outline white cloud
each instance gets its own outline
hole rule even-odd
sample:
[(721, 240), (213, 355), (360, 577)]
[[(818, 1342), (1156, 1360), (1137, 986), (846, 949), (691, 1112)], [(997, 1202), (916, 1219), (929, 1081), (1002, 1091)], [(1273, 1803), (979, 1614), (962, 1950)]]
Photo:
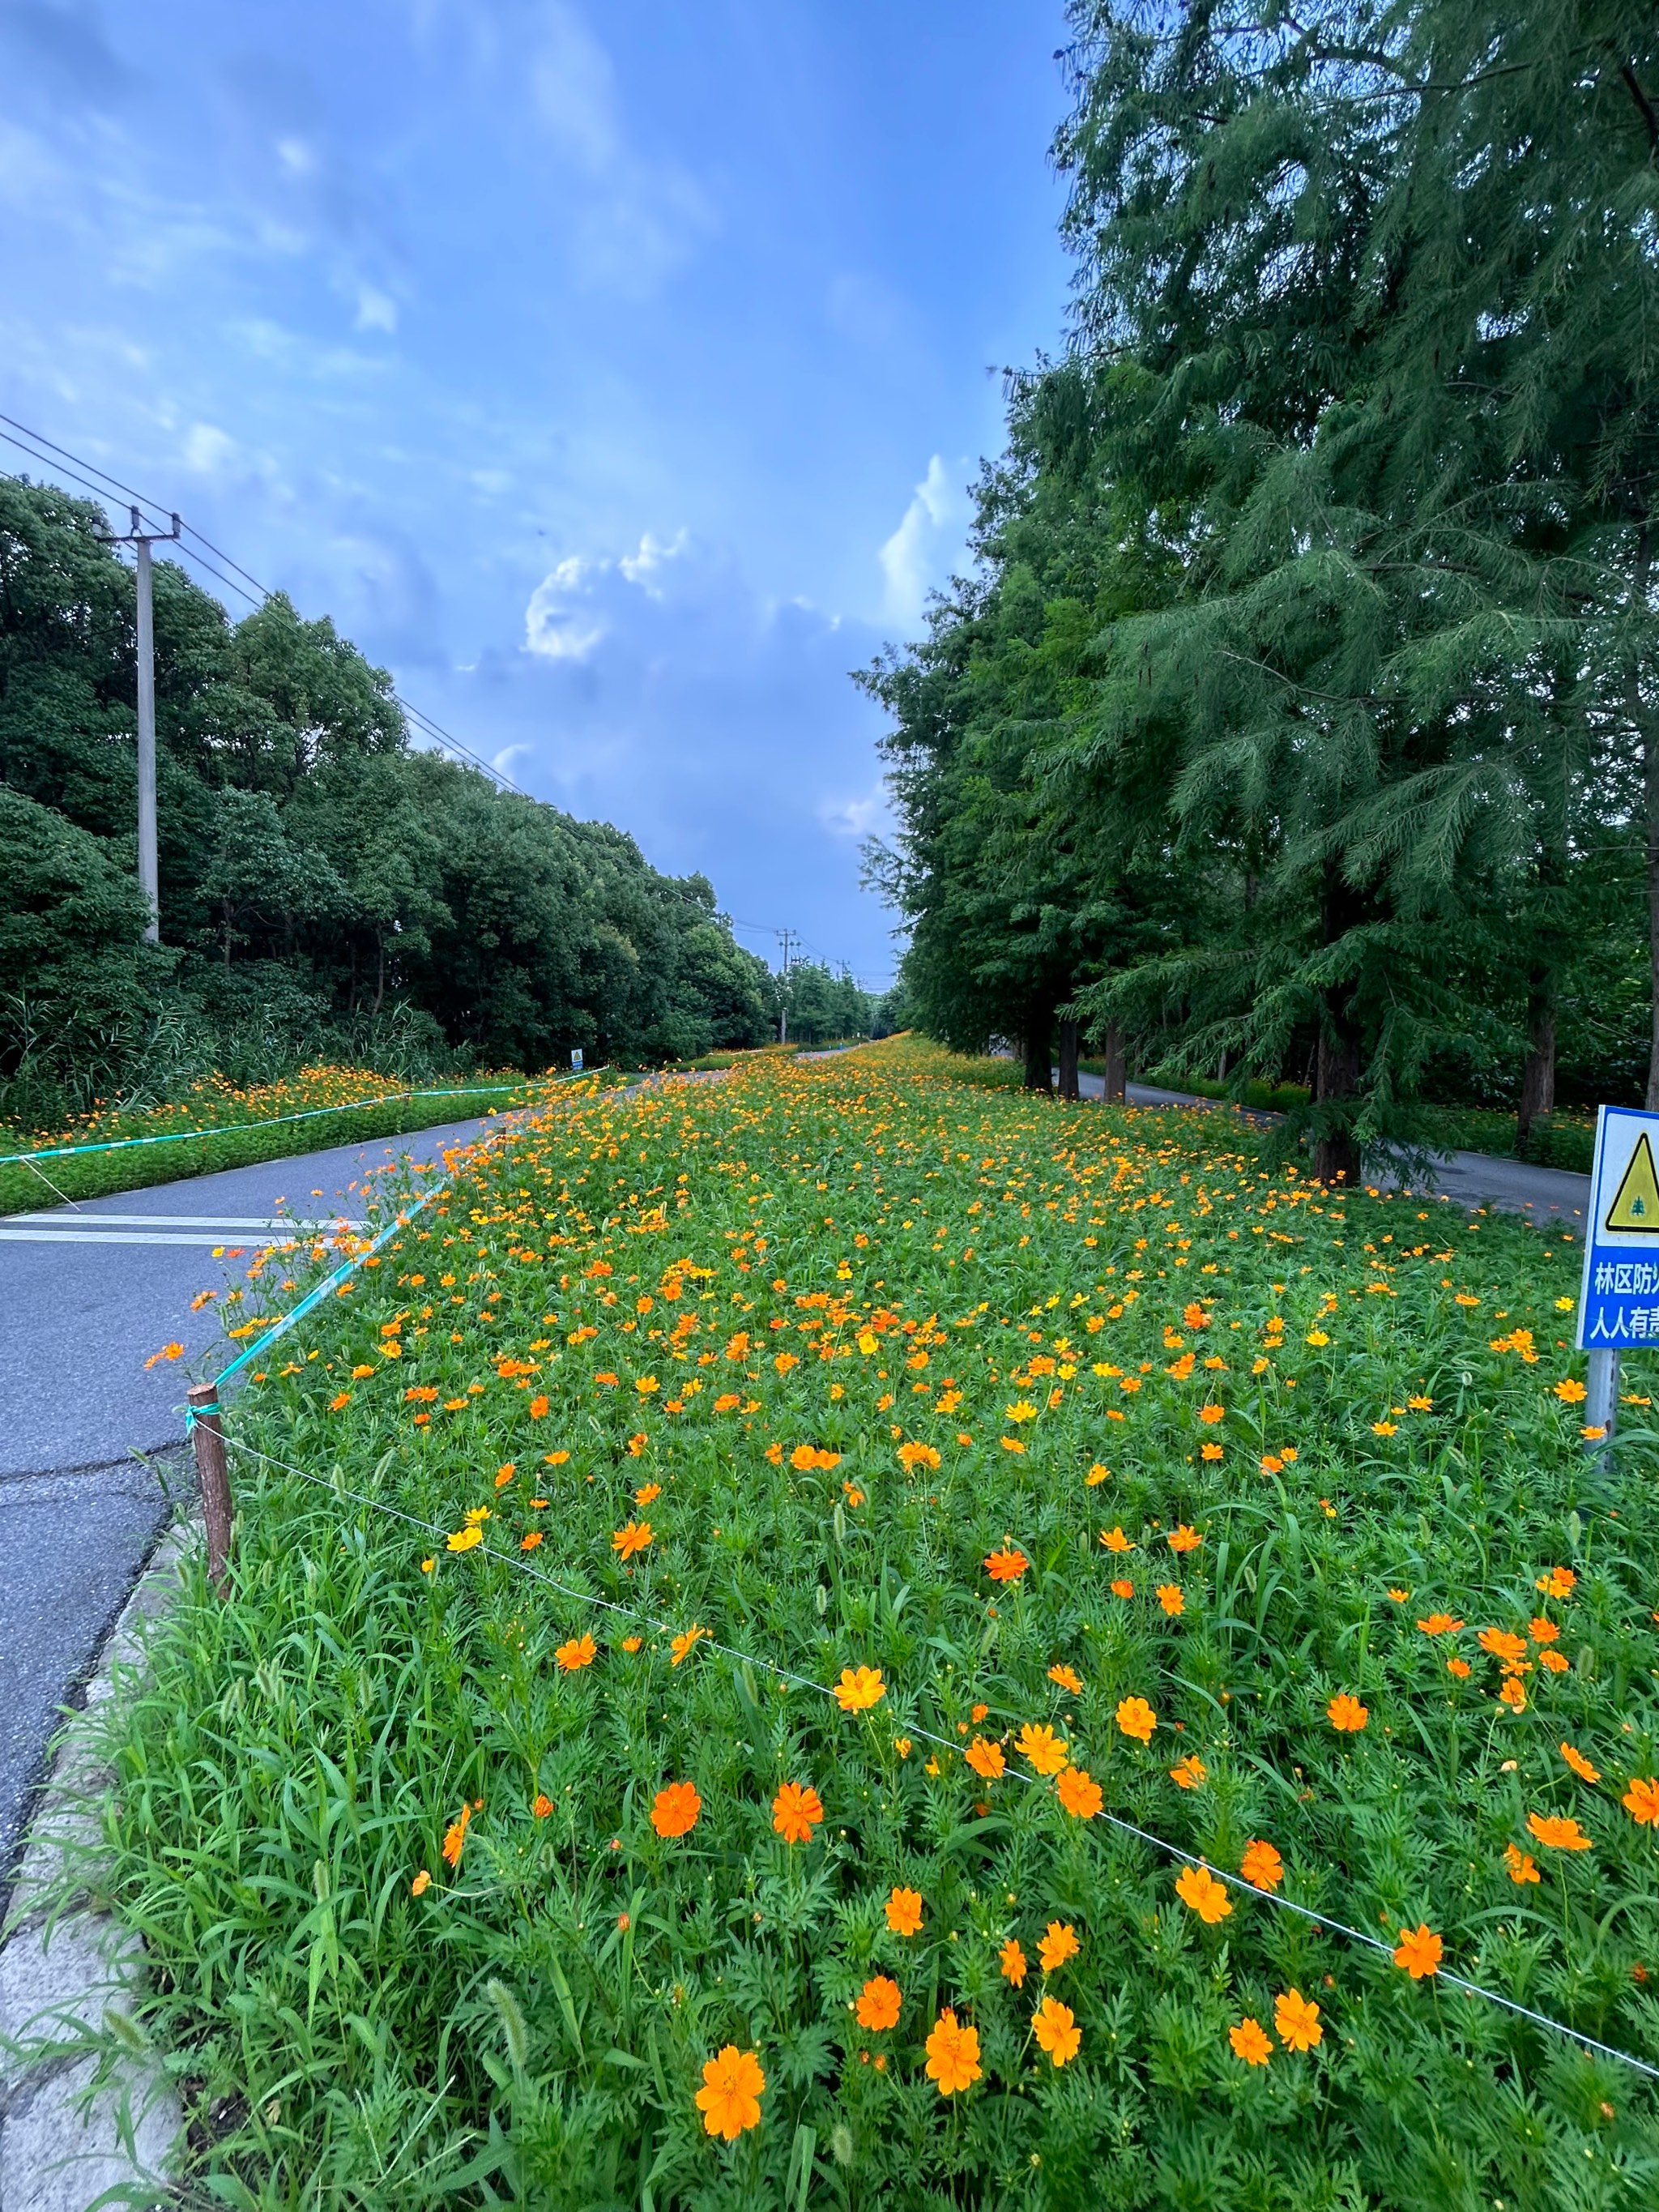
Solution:
[(209, 475), (219, 473), (234, 459), (237, 450), (234, 441), (225, 433), (210, 424), (198, 422), (191, 426), (183, 440), (182, 456), (185, 466), (194, 472)]
[(663, 602), (668, 563), (682, 561), (690, 550), (690, 534), (683, 527), (667, 540), (646, 531), (635, 552), (616, 558), (586, 559), (574, 555), (559, 562), (533, 591), (526, 614), (526, 649), (550, 659), (584, 661), (612, 631), (604, 609), (625, 623), (628, 612), (618, 599), (619, 584), (623, 600), (635, 591), (654, 601)]
[(653, 598), (662, 598), (662, 586), (655, 579), (665, 562), (684, 556), (689, 543), (688, 532), (682, 526), (672, 541), (661, 542), (648, 530), (642, 535), (637, 554), (623, 556), (616, 565), (628, 581), (642, 588)]
[(834, 836), (864, 840), (883, 827), (890, 818), (890, 809), (885, 787), (879, 783), (863, 796), (845, 801), (826, 801), (818, 807), (818, 818), (823, 828)]
[(498, 774), (510, 778), (514, 767), (519, 761), (534, 757), (534, 748), (526, 743), (514, 743), (501, 749), (492, 757), (492, 764)]
[(531, 82), (538, 114), (565, 155), (590, 176), (600, 177), (611, 168), (618, 156), (619, 134), (614, 110), (614, 74), (610, 58), (574, 9), (556, 0), (544, 13), (544, 42), (532, 66)]
[(360, 331), (378, 331), (389, 334), (394, 333), (398, 325), (398, 310), (396, 303), (388, 294), (372, 285), (363, 284), (359, 287), (356, 326)]
[(888, 618), (908, 626), (920, 623), (929, 588), (946, 574), (970, 512), (966, 496), (949, 480), (943, 458), (934, 453), (896, 531), (883, 544), (878, 554), (885, 580), (884, 606)]

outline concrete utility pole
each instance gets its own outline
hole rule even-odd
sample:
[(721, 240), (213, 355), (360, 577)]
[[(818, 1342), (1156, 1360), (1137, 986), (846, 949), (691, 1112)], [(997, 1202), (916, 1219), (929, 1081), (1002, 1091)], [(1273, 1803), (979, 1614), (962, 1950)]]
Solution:
[(137, 611), (136, 633), (138, 793), (137, 807), (138, 882), (149, 914), (144, 933), (149, 942), (159, 943), (159, 882), (156, 821), (156, 768), (151, 544), (178, 540), (182, 529), (179, 514), (172, 514), (170, 532), (145, 532), (140, 510), (136, 505), (130, 509), (131, 530), (124, 538), (106, 537), (106, 544), (134, 545), (136, 552)]
[(786, 927), (778, 933), (781, 945), (783, 991), (781, 999), (781, 1044), (787, 1044), (787, 988), (790, 969), (790, 946), (792, 932)]

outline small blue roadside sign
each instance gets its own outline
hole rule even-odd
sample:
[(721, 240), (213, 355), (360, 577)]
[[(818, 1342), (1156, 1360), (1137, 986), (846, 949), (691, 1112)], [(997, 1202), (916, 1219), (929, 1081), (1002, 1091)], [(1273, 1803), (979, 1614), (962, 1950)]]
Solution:
[(1616, 1350), (1659, 1344), (1659, 1113), (1603, 1106), (1599, 1110), (1587, 1222), (1577, 1337), (1579, 1349)]

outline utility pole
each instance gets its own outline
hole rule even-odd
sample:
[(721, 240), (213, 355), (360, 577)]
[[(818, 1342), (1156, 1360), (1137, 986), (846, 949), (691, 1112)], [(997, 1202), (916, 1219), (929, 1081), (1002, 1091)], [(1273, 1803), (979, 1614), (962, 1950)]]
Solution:
[(172, 514), (170, 532), (145, 532), (139, 507), (130, 508), (131, 529), (125, 537), (106, 536), (106, 544), (134, 545), (136, 552), (137, 609), (136, 636), (138, 787), (137, 811), (137, 873), (149, 917), (143, 934), (149, 942), (159, 943), (159, 882), (156, 819), (156, 767), (151, 547), (154, 543), (177, 541), (182, 530), (179, 514)]
[(778, 932), (781, 945), (783, 991), (781, 996), (781, 1027), (780, 1043), (787, 1045), (787, 989), (790, 969), (790, 946), (792, 933), (789, 928), (786, 927)]

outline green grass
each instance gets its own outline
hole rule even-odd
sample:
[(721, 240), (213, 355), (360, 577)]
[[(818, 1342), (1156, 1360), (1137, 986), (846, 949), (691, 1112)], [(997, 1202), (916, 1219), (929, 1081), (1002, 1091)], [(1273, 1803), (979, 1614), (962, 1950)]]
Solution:
[[(310, 1328), (275, 1346), (229, 1429), (313, 1480), (239, 1453), (234, 1592), (218, 1604), (195, 1570), (118, 1723), (106, 1888), (155, 1968), (141, 2023), (173, 2064), (198, 2127), (187, 2191), (237, 2206), (1042, 2207), (1621, 2208), (1652, 2203), (1659, 2152), (1651, 2086), (1632, 2070), (1243, 1892), (1211, 1926), (1177, 1896), (1178, 1860), (1100, 1818), (1074, 1818), (1019, 1750), (1024, 1727), (1052, 1726), (1120, 1818), (1231, 1874), (1258, 1837), (1283, 1855), (1285, 1898), (1392, 1942), (1422, 1922), (1444, 1938), (1446, 1966), (1659, 2065), (1659, 1835), (1621, 1802), (1656, 1762), (1659, 1539), (1649, 1507), (1658, 1438), (1640, 1388), (1608, 1468), (1585, 1455), (1565, 1344), (1579, 1248), (1569, 1238), (1417, 1200), (1338, 1198), (1258, 1164), (1248, 1130), (988, 1091), (929, 1050), (900, 1044), (805, 1067), (771, 1057), (726, 1079), (569, 1107), (479, 1166)], [(725, 2045), (759, 2055), (761, 2122), (727, 2147), (703, 2131), (694, 2094)], [(927, 2076), (927, 2039), (947, 2005), (979, 2036), (981, 2077), (947, 2100)], [(811, 1843), (786, 1844), (770, 1812), (784, 1782), (811, 1783), (826, 1815)], [(1058, 2070), (1030, 2038), (1044, 1989), (1074, 2013), (1081, 2050)], [(1293, 1989), (1321, 2008), (1317, 2049), (1285, 2048), (1274, 2003)], [(882, 1701), (848, 1716), (819, 1687), (863, 1665), (882, 1671)], [(653, 1832), (656, 1793), (690, 1780), (702, 1803), (689, 1834)], [(898, 2025), (866, 2031), (850, 2008), (872, 1977), (899, 1985)], [(1080, 1953), (1045, 1978), (1036, 1947), (1051, 1921), (1075, 1929)], [(884, 1908), (896, 1886), (921, 1895), (921, 1932), (894, 1934)], [(1525, 1654), (1517, 1711), (1480, 1630)], [(1249, 2016), (1279, 2047), (1253, 2069), (1228, 2038)], [(1587, 1852), (1538, 1841), (1528, 1816), (1580, 1822)], [(1003, 1751), (1008, 1771), (988, 1781), (960, 1755), (976, 1739)], [(699, 1643), (675, 1666), (667, 1638), (700, 1626), (748, 1659)], [(1131, 1697), (1158, 1717), (1145, 1746), (1115, 1718)], [(1364, 1702), (1363, 1732), (1332, 1728), (1336, 1695)], [(625, 1561), (613, 1534), (648, 1520), (653, 1540)], [(1031, 1965), (1018, 1989), (998, 1964), (1012, 1937)], [(568, 1672), (558, 1650), (590, 1633), (594, 1662)], [(1532, 1854), (1541, 1880), (1516, 1886), (1508, 1852)], [(1011, 1549), (1024, 1571), (994, 1582), (985, 1562)]]

